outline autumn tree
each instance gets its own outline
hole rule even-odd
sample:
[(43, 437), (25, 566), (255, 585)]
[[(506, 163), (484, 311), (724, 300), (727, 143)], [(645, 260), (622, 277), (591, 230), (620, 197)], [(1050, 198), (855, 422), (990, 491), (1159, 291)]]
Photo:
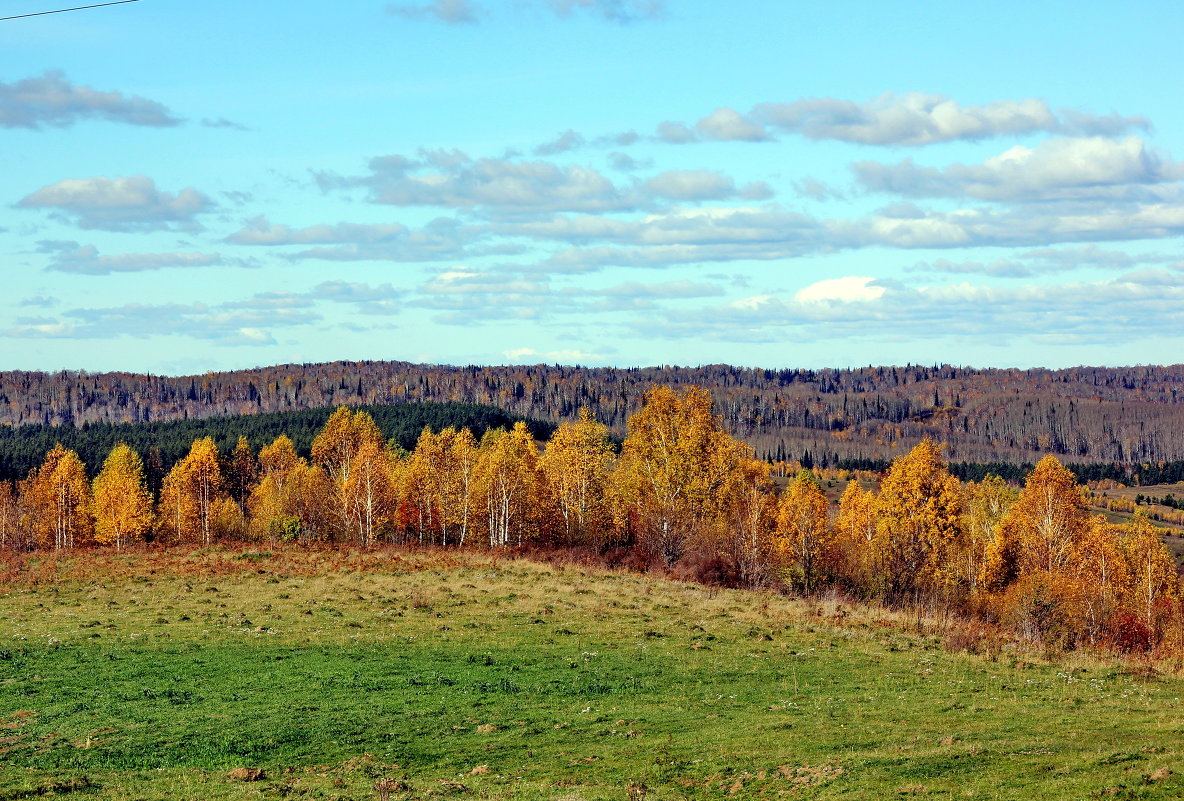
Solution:
[(657, 387), (647, 392), (643, 407), (630, 417), (615, 478), (627, 519), (639, 547), (672, 563), (677, 560), (689, 543), (705, 535), (712, 525), (719, 522), (725, 499), (722, 492), (739, 461), (749, 454), (747, 447), (735, 441), (724, 431), (720, 419), (714, 414), (710, 394), (699, 387), (689, 387), (680, 394), (667, 387)]
[(1086, 533), (1090, 525), (1088, 506), (1074, 475), (1052, 455), (1043, 457), (1026, 479), (1024, 487), (999, 524), (995, 537), (988, 549), (982, 576), (984, 585), (991, 590), (999, 590), (1022, 574), (1040, 571), (1051, 573), (1063, 570), (1072, 556), (1075, 545)]
[(884, 584), (884, 591), (890, 600), (917, 599), (923, 595), (945, 590), (948, 579), (946, 555), (950, 547), (960, 534), (961, 490), (958, 480), (951, 475), (941, 457), (940, 447), (927, 437), (907, 454), (893, 462), (882, 482), (876, 505), (877, 531), (872, 546), (873, 563)]
[(6, 481), (0, 481), (0, 549), (23, 550), (28, 547), (27, 537), (24, 529), (21, 525), (21, 520), (19, 500), (13, 483)]
[(721, 530), (720, 547), (735, 565), (738, 572), (740, 585), (751, 587), (761, 586), (774, 579), (775, 557), (774, 529), (777, 519), (777, 500), (768, 462), (744, 457), (731, 473), (729, 482), (724, 492), (726, 500), (724, 524)]
[(424, 427), (401, 473), (399, 519), (406, 530), (413, 533), (415, 540), (422, 544), (434, 541), (438, 531), (444, 544), (447, 542), (448, 524), (445, 520), (442, 489), (445, 479), (447, 451), (441, 438), (436, 436), (429, 427)]
[(490, 430), (482, 437), (476, 468), (476, 484), (484, 509), (484, 521), (490, 547), (504, 547), (535, 539), (545, 532), (547, 507), (544, 475), (538, 465), (539, 453), (532, 434), (523, 422), (518, 422), (511, 431)]
[(862, 488), (858, 481), (853, 479), (849, 481), (840, 499), (838, 512), (834, 522), (834, 536), (835, 572), (847, 582), (849, 588), (863, 592), (870, 591), (872, 583), (872, 546), (877, 534), (876, 503), (875, 494)]
[(445, 524), (453, 533), (457, 544), (464, 545), (472, 527), (476, 473), (478, 458), (478, 445), (471, 431), (467, 427), (456, 431), (448, 427), (441, 432), (440, 439), (446, 458), (446, 468), (440, 488), (441, 498), (441, 511)]
[(343, 538), (349, 538), (354, 533), (355, 509), (352, 504), (353, 497), (347, 494), (347, 487), (357, 487), (356, 483), (350, 484), (351, 473), (364, 445), (381, 450), (384, 444), (381, 433), (371, 416), (361, 411), (354, 412), (342, 405), (333, 413), (312, 443), (312, 462), (322, 469), (336, 488), (337, 534)]
[(608, 438), (608, 428), (594, 419), (587, 408), (582, 408), (577, 422), (565, 422), (556, 430), (539, 461), (553, 494), (562, 523), (562, 540), (570, 544), (601, 545), (612, 536), (612, 513), (608, 491), (614, 460), (612, 448)]
[(982, 481), (970, 483), (966, 488), (962, 524), (963, 536), (958, 544), (957, 553), (950, 554), (951, 566), (968, 595), (973, 596), (979, 592), (979, 579), (983, 572), (989, 550), (996, 537), (997, 529), (1007, 512), (1018, 496), (1018, 491), (1000, 477), (994, 474), (986, 476)]
[(92, 527), (90, 512), (90, 484), (83, 464), (76, 453), (58, 443), (48, 452), (41, 466), (37, 468), (21, 484), (20, 492), (25, 521), (40, 546), (60, 550), (84, 543), (90, 538)]
[(833, 535), (829, 520), (827, 499), (810, 470), (803, 470), (787, 487), (778, 504), (776, 538), (779, 554), (793, 584), (808, 594), (816, 590), (824, 575), (824, 567), (831, 550)]
[(249, 494), (247, 502), (250, 519), (250, 529), (255, 539), (265, 539), (272, 543), (283, 540), (296, 539), (301, 530), (301, 522), (296, 513), (298, 478), (297, 473), (307, 467), (306, 462), (298, 455), (290, 438), (281, 434), (271, 443), (261, 449), (258, 457), (259, 477)]
[(252, 488), (258, 479), (259, 464), (251, 450), (246, 437), (240, 435), (235, 446), (227, 457), (224, 471), (226, 488), (230, 496), (239, 506), (241, 512), (245, 515), (247, 511), (247, 502)]
[(398, 465), (391, 452), (373, 440), (369, 439), (363, 441), (353, 459), (353, 463), (347, 478), (341, 488), (341, 496), (352, 540), (364, 547), (374, 541), (381, 532), (388, 530), (393, 523), (397, 499), (398, 475)]
[(1180, 598), (1181, 588), (1175, 562), (1160, 536), (1160, 532), (1151, 523), (1144, 511), (1136, 513), (1121, 542), (1131, 578), (1131, 605), (1145, 626), (1152, 631), (1160, 627), (1155, 611), (1162, 601), (1175, 601)]
[(323, 468), (331, 480), (340, 485), (347, 481), (354, 461), (363, 444), (367, 442), (381, 446), (383, 442), (382, 435), (370, 414), (360, 411), (353, 412), (347, 406), (341, 406), (334, 411), (312, 443), (312, 461)]
[(131, 447), (121, 442), (116, 445), (108, 455), (100, 472), (94, 479), (91, 508), (94, 519), (94, 540), (102, 544), (113, 544), (120, 549), (126, 542), (142, 542), (151, 529), (154, 518), (151, 498), (147, 490), (142, 459)]
[(212, 437), (194, 440), (188, 454), (174, 465), (164, 479), (160, 501), (159, 523), (169, 539), (176, 542), (195, 542), (204, 545), (212, 544), (215, 531), (214, 521), (217, 502), (225, 496), (217, 449)]

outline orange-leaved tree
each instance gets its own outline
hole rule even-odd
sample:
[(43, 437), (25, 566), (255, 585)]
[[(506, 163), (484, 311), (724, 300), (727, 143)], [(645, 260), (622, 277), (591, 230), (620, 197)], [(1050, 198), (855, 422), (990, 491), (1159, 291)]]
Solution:
[(26, 524), (32, 531), (38, 545), (58, 550), (85, 543), (92, 534), (92, 523), (90, 512), (90, 484), (83, 464), (76, 453), (57, 443), (47, 454), (42, 464), (33, 470), (21, 484), (20, 494)]

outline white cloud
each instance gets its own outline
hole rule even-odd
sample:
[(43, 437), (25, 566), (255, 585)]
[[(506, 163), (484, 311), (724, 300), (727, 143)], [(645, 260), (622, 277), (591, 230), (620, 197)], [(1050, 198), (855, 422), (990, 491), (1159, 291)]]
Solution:
[[(1016, 146), (977, 165), (956, 164), (942, 169), (917, 166), (910, 159), (891, 165), (863, 161), (852, 166), (858, 180), (868, 189), (898, 194), (909, 197), (971, 197), (995, 201), (1024, 201), (1110, 199), (1163, 199), (1164, 193), (1153, 193), (1147, 188), (1184, 179), (1184, 164), (1160, 156), (1150, 150), (1142, 139), (1132, 136), (1119, 141), (1100, 137), (1051, 139), (1032, 148)], [(1179, 196), (1178, 190), (1173, 189), (1168, 196)]]
[(871, 301), (881, 298), (885, 293), (885, 287), (871, 285), (876, 279), (872, 277), (848, 276), (839, 278), (822, 280), (797, 291), (792, 298), (799, 303), (817, 303), (832, 302), (845, 303)]
[(767, 141), (771, 138), (766, 128), (753, 122), (733, 109), (727, 108), (720, 108), (696, 123), (696, 128), (703, 139), (717, 141), (748, 141), (752, 142)]
[(809, 99), (786, 103), (766, 103), (756, 106), (747, 117), (754, 122), (813, 139), (832, 139), (870, 145), (904, 145), (915, 146), (961, 140), (973, 140), (1044, 132), (1089, 136), (1112, 136), (1131, 130), (1149, 127), (1147, 120), (1141, 117), (1101, 116), (1079, 111), (1054, 112), (1044, 100), (1034, 99), (996, 101), (983, 105), (962, 105), (946, 95), (914, 92), (903, 94), (886, 94), (872, 101), (861, 103), (831, 98)]

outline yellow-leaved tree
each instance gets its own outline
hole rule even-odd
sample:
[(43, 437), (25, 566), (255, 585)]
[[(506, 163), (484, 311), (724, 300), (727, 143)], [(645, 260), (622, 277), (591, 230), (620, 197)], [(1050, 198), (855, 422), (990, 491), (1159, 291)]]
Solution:
[(1061, 571), (1068, 565), (1076, 546), (1089, 530), (1090, 522), (1087, 503), (1074, 475), (1051, 455), (1043, 458), (1025, 480), (1025, 485), (997, 527), (996, 536), (988, 548), (981, 580), (987, 590), (1000, 591), (1022, 575), (1040, 572), (1049, 574)]
[(816, 590), (825, 573), (825, 568), (830, 558), (834, 538), (829, 518), (827, 499), (810, 470), (802, 470), (783, 493), (778, 506), (776, 537), (780, 559), (792, 584), (806, 594)]
[(958, 580), (969, 596), (976, 596), (979, 591), (979, 581), (986, 563), (988, 550), (995, 541), (998, 527), (1009, 509), (1019, 495), (1018, 491), (999, 476), (991, 474), (980, 481), (969, 484), (966, 488), (962, 527), (964, 535), (959, 544), (958, 553), (951, 554), (958, 576)]
[(19, 500), (13, 483), (6, 481), (0, 481), (0, 548), (12, 550), (25, 550), (29, 545), (26, 529), (21, 525)]
[(612, 537), (612, 511), (608, 492), (614, 460), (607, 427), (594, 419), (587, 408), (581, 408), (578, 422), (563, 422), (549, 441), (540, 461), (555, 500), (562, 525), (561, 538), (565, 543), (600, 546)]
[(1177, 572), (1174, 559), (1162, 540), (1160, 533), (1152, 524), (1143, 510), (1139, 509), (1121, 541), (1122, 549), (1126, 558), (1131, 578), (1130, 589), (1130, 604), (1148, 630), (1153, 632), (1161, 630), (1171, 611), (1164, 602), (1179, 600), (1181, 591), (1180, 578)]
[(91, 509), (94, 519), (94, 540), (102, 544), (114, 544), (118, 549), (127, 543), (142, 542), (150, 531), (154, 520), (151, 497), (146, 486), (142, 459), (136, 451), (121, 441), (111, 450), (93, 484)]
[(211, 436), (194, 441), (188, 454), (175, 464), (165, 477), (162, 487), (159, 506), (158, 525), (167, 540), (180, 543), (212, 544), (215, 532), (215, 514), (219, 501), (226, 496), (223, 487), (223, 480), (216, 446)]
[(59, 550), (88, 542), (93, 529), (90, 513), (90, 484), (83, 464), (76, 453), (57, 443), (47, 454), (42, 464), (33, 470), (28, 478), (21, 482), (20, 494), (25, 523), (31, 530), (39, 546)]
[(891, 601), (918, 600), (925, 596), (944, 595), (949, 588), (947, 555), (960, 534), (961, 485), (949, 471), (941, 456), (940, 446), (926, 437), (906, 455), (894, 460), (882, 483), (876, 505), (877, 531), (872, 546), (872, 560), (886, 596)]
[(393, 526), (397, 503), (398, 472), (401, 464), (390, 450), (371, 439), (364, 440), (354, 457), (348, 476), (341, 488), (342, 500), (352, 540), (362, 546), (368, 545)]
[(719, 547), (736, 567), (740, 584), (749, 587), (763, 586), (775, 580), (776, 550), (773, 533), (777, 518), (777, 503), (769, 462), (746, 457), (738, 462), (724, 491), (726, 507)]
[(381, 451), (384, 445), (382, 434), (370, 415), (362, 411), (353, 412), (348, 407), (342, 406), (335, 410), (312, 443), (312, 462), (323, 470), (336, 489), (336, 536), (341, 539), (348, 539), (356, 534), (356, 497), (349, 494), (357, 484), (350, 484), (351, 472), (365, 445), (371, 446), (367, 452), (372, 459), (375, 449)]
[(727, 500), (724, 494), (733, 472), (742, 459), (751, 456), (747, 447), (731, 438), (723, 429), (720, 419), (714, 414), (710, 393), (698, 387), (688, 387), (680, 394), (667, 387), (657, 387), (646, 393), (643, 407), (630, 417), (615, 478), (625, 520), (639, 547), (671, 564), (681, 556), (689, 543), (712, 541), (717, 535)]
[(518, 421), (510, 432), (498, 429), (487, 431), (481, 442), (476, 469), (476, 486), (485, 511), (484, 521), (490, 547), (519, 545), (545, 534), (547, 505), (545, 478), (538, 466), (539, 454), (532, 434), (524, 423)]
[(873, 552), (872, 545), (876, 538), (877, 526), (875, 513), (876, 497), (871, 491), (863, 489), (857, 480), (852, 479), (848, 483), (840, 499), (838, 513), (834, 522), (834, 533), (835, 571), (844, 581), (850, 589), (863, 594), (871, 593), (876, 589), (873, 577)]

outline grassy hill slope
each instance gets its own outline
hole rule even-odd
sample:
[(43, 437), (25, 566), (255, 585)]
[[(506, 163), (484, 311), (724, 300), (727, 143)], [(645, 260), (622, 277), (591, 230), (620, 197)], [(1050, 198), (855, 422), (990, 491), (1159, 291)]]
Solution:
[(1176, 679), (1145, 680), (1114, 664), (1084, 660), (1059, 665), (981, 643), (975, 656), (879, 612), (673, 583), (656, 578), (444, 552), (254, 553), (215, 550), (174, 554), (85, 554), (59, 561), (44, 556), (8, 557), (0, 573), (0, 800), (68, 794), (114, 798), (371, 798), (620, 799), (975, 797), (987, 799), (1178, 798), (1184, 779), (1170, 770), (1184, 755), (1179, 735), (1184, 685)]

